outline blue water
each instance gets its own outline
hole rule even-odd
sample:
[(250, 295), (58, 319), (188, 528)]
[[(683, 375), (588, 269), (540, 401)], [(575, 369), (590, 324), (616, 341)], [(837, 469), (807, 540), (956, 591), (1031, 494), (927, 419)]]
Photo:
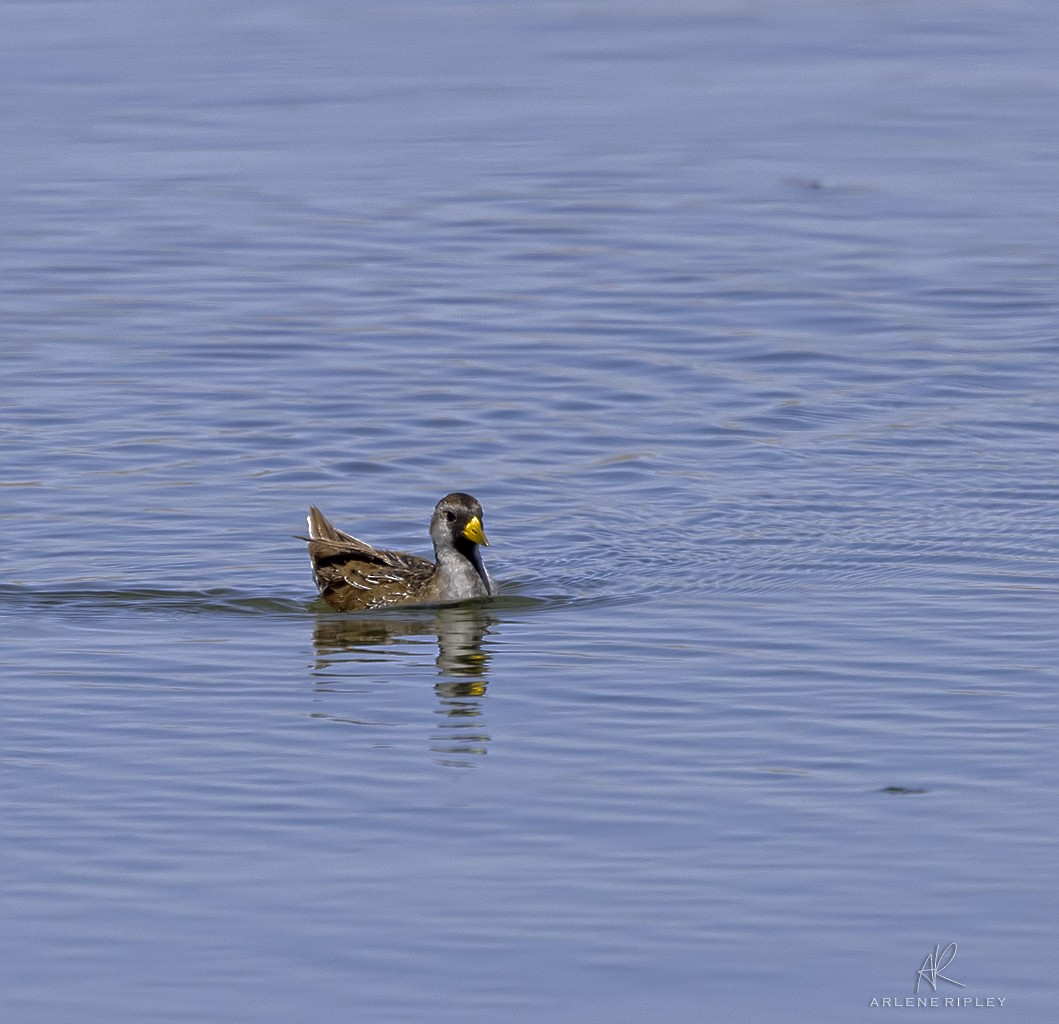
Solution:
[[(551, 4), (181, 4), (8, 4), (0, 37), (0, 117), (8, 152), (0, 170), (0, 808), (0, 1021), (21, 1024), (388, 1022), (874, 1021), (911, 996), (927, 954), (954, 941), (959, 950), (910, 1017), (1050, 1022), (1057, 1006), (1055, 724), (1059, 607), (1059, 130), (1058, 11), (1038, 3)], [(367, 541), (426, 554), (432, 505), (456, 488), (481, 498), (500, 598), (484, 605), (338, 616), (316, 602), (301, 541), (309, 502)]]

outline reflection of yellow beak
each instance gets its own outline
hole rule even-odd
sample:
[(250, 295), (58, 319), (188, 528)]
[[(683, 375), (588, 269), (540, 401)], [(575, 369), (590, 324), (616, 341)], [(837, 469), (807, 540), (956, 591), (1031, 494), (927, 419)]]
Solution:
[(473, 516), (462, 531), (463, 536), (467, 539), (477, 544), (484, 546), (488, 546), (488, 542), (481, 523), (477, 516)]

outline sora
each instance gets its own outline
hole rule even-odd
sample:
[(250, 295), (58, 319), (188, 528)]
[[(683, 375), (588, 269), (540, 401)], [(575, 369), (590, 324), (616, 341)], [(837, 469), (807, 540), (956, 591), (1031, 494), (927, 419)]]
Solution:
[(496, 594), (496, 587), (481, 559), (479, 545), (488, 545), (482, 524), (483, 512), (479, 501), (466, 493), (454, 492), (439, 500), (429, 524), (436, 562), (407, 553), (377, 549), (334, 527), (315, 506), (310, 506), (308, 547), (314, 580), (323, 600), (338, 611), (356, 611), (396, 605), (456, 602)]

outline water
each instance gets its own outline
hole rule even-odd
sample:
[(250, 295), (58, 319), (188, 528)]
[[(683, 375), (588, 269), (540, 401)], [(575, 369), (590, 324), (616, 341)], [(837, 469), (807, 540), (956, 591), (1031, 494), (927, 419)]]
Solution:
[[(874, 1021), (873, 1000), (915, 998), (916, 973), (936, 944), (959, 947), (932, 997), (1005, 1001), (990, 1012), (1012, 1022), (1051, 1020), (1056, 1002), (1054, 743), (1059, 475), (1054, 11), (1033, 3), (690, 5), (644, 5), (188, 5), (16, 4), (4, 9), (2, 221), (2, 732), (4, 905), (0, 923), (0, 1016), (13, 1022), (530, 1021)], [(368, 541), (424, 553), (433, 502), (455, 488), (482, 499), (501, 598), (487, 605), (338, 616), (314, 602), (301, 534), (309, 502)]]

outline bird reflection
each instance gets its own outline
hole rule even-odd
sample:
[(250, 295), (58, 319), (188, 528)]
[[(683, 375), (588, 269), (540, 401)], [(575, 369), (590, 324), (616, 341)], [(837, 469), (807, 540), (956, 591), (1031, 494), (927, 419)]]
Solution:
[(435, 712), (439, 717), (438, 730), (431, 747), (444, 765), (469, 766), (472, 758), (486, 754), (490, 738), (484, 728), (483, 705), (488, 683), (487, 677), (491, 656), (482, 643), (496, 620), (482, 605), (462, 604), (409, 614), (366, 617), (321, 617), (317, 621), (313, 637), (317, 672), (335, 678), (329, 669), (352, 661), (380, 661), (380, 647), (414, 645), (418, 638), (435, 637), (439, 648), (435, 662), (437, 673), (434, 689), (439, 705)]

